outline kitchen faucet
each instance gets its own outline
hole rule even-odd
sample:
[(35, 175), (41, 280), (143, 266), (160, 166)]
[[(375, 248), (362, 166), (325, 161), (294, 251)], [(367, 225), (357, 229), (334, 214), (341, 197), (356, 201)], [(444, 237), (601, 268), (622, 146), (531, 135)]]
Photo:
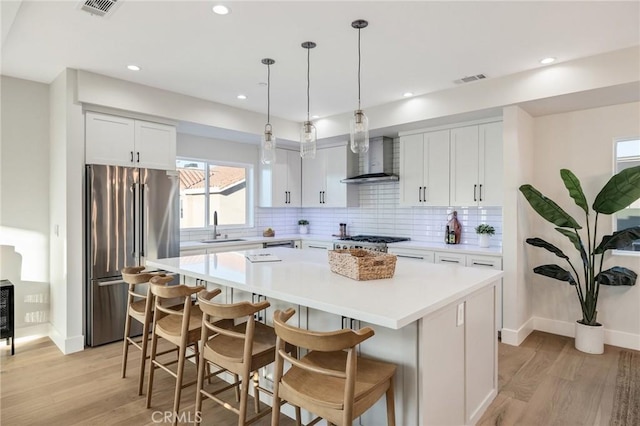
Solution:
[(214, 211), (213, 222), (213, 239), (218, 239), (216, 238), (222, 234), (217, 233), (217, 228), (218, 222), (217, 211)]

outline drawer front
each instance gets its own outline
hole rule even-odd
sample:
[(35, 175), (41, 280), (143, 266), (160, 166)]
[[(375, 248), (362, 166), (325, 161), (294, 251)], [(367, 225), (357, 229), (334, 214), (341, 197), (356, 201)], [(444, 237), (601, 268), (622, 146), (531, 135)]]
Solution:
[(452, 253), (442, 252), (435, 252), (435, 263), (452, 264), (458, 264), (462, 266), (466, 266), (466, 256), (463, 254)]
[(494, 269), (498, 270), (502, 270), (502, 259), (497, 257), (490, 256), (474, 255), (466, 255), (466, 266), (471, 267), (478, 267)]
[(394, 248), (390, 247), (387, 253), (396, 255), (399, 258), (407, 258), (409, 259), (425, 261), (430, 263), (434, 263), (434, 252), (432, 251), (416, 249), (406, 248)]

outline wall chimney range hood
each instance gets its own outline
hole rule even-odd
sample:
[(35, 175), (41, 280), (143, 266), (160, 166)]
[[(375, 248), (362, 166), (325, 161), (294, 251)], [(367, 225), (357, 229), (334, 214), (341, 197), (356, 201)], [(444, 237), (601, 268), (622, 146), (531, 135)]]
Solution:
[(365, 157), (364, 174), (348, 178), (341, 180), (342, 183), (353, 184), (378, 183), (398, 181), (399, 177), (393, 174), (393, 139), (389, 137), (377, 137), (375, 138), (370, 138), (369, 147), (368, 151), (361, 155)]

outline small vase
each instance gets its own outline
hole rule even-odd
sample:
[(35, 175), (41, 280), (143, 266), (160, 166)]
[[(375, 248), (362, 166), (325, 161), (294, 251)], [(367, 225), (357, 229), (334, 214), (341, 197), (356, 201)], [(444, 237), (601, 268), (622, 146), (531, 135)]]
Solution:
[(478, 234), (478, 241), (479, 247), (486, 248), (488, 248), (490, 244), (490, 235), (488, 234)]
[(308, 225), (299, 225), (299, 233), (302, 234), (308, 234)]
[(577, 320), (575, 330), (575, 346), (577, 350), (587, 353), (594, 354), (602, 354), (604, 351), (604, 327), (601, 325), (592, 326), (583, 324), (578, 321)]

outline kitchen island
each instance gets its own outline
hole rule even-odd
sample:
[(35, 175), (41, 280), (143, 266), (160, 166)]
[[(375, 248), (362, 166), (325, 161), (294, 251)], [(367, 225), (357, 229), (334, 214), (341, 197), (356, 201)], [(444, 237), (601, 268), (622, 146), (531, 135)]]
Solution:
[[(394, 278), (368, 281), (356, 281), (331, 272), (325, 252), (279, 248), (180, 257), (147, 261), (147, 265), (226, 288), (226, 302), (250, 299), (254, 295), (267, 298), (273, 306), (263, 316), (269, 323), (274, 309), (296, 308), (296, 325), (314, 330), (329, 330), (351, 325), (357, 328), (371, 326), (377, 334), (361, 345), (361, 352), (365, 355), (394, 362), (398, 365), (396, 396), (397, 424), (408, 425), (437, 424), (474, 424), (497, 394), (497, 337), (495, 331), (495, 311), (496, 289), (502, 276), (502, 271), (468, 268), (459, 266), (430, 264), (398, 258)], [(363, 416), (362, 424), (378, 425), (384, 417), (385, 404), (382, 400)], [(271, 253), (280, 261), (253, 263), (246, 259), (245, 254)]]

